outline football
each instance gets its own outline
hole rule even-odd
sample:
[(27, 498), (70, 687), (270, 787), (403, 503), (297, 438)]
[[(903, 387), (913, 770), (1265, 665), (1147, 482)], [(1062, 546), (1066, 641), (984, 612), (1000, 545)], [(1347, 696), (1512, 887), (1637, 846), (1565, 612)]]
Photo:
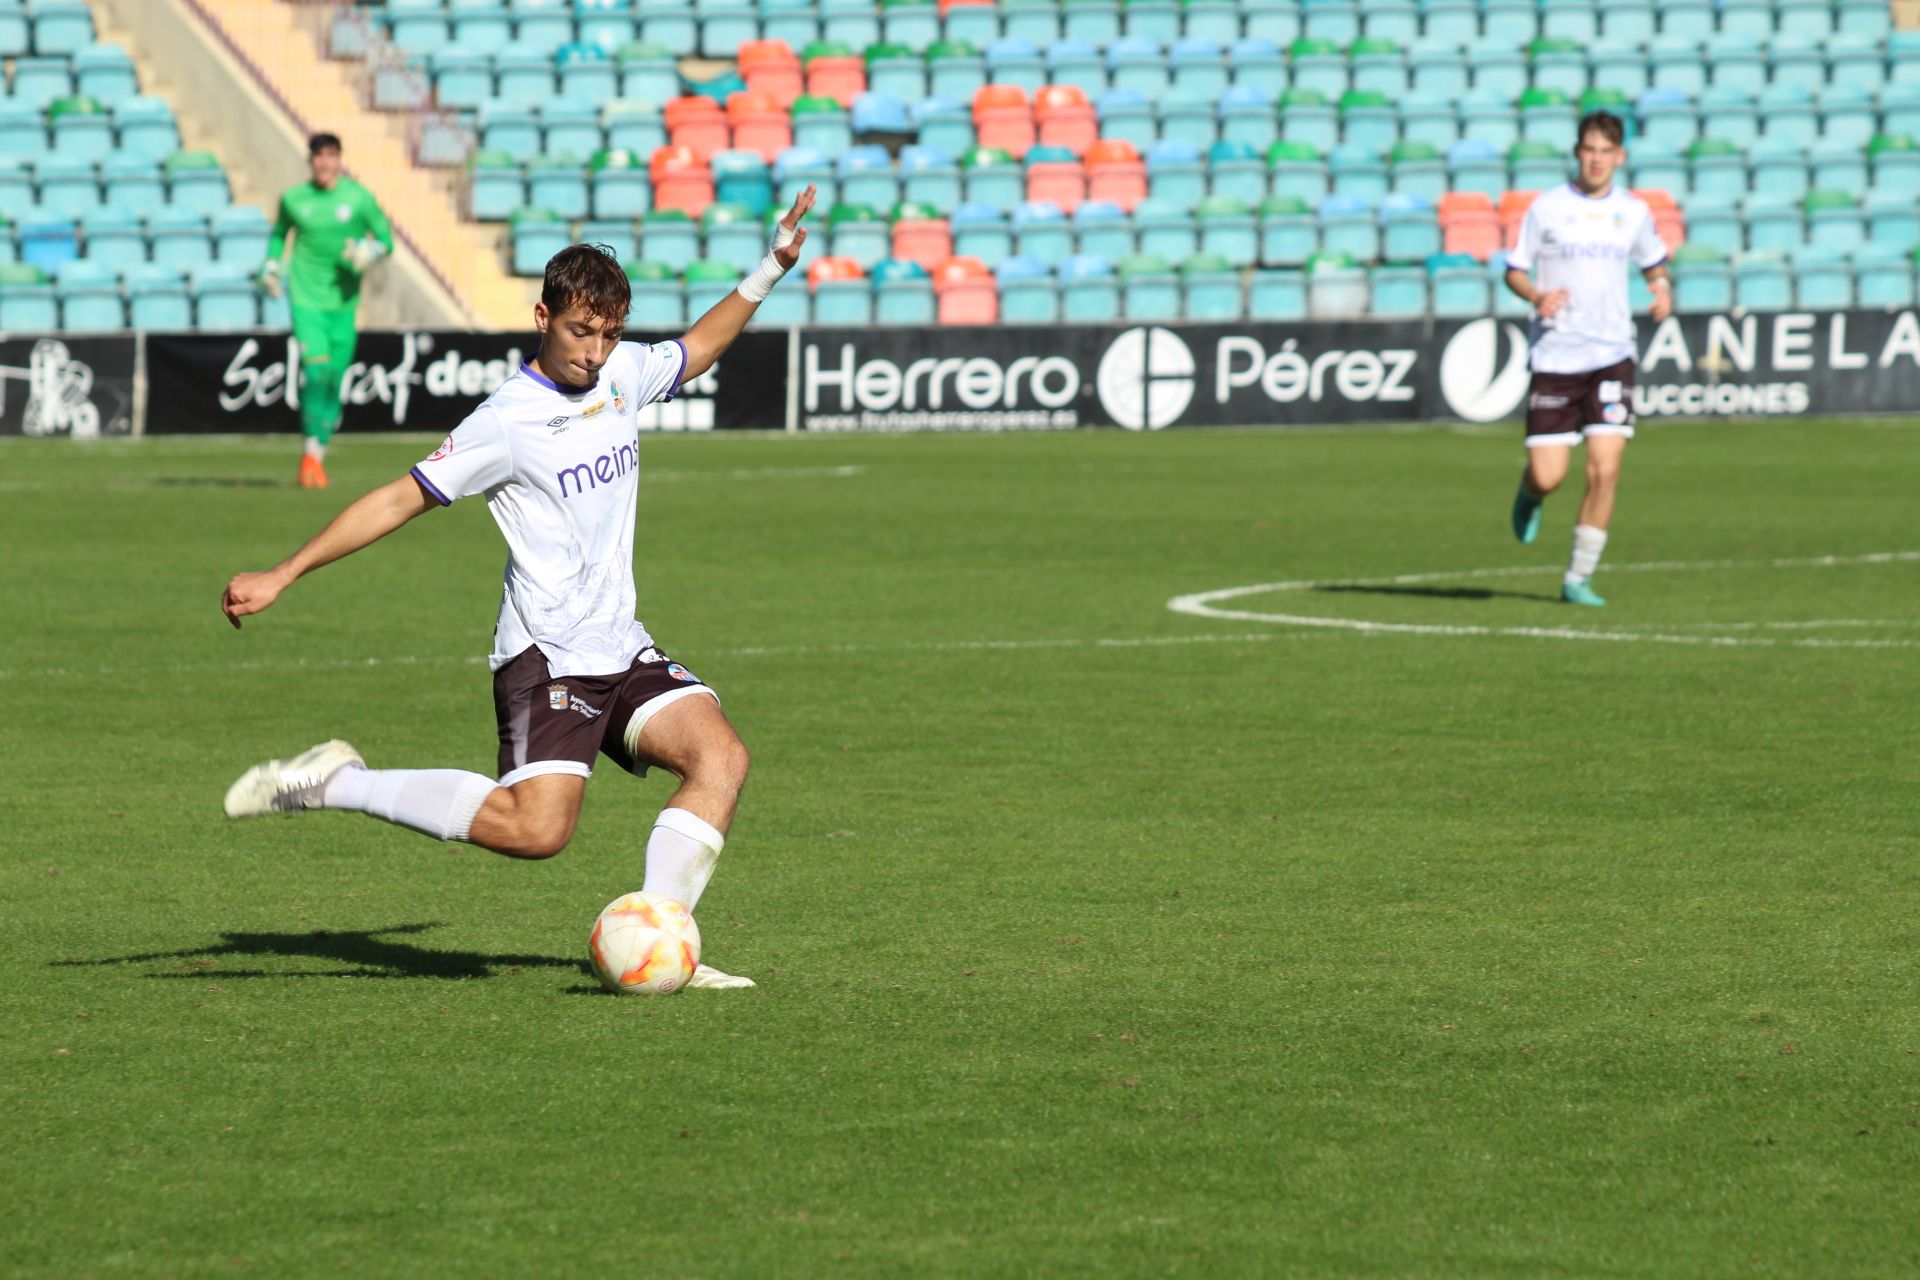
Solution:
[(692, 975), (699, 961), (701, 942), (698, 927), (682, 902), (634, 891), (608, 904), (597, 917), (589, 938), (589, 960), (602, 986), (615, 994), (664, 995), (679, 991)]

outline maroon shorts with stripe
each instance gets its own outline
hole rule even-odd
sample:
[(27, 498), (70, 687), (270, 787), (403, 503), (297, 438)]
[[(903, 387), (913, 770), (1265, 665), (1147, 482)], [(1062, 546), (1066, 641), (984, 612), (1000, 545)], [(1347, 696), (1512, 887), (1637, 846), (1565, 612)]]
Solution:
[(629, 772), (644, 776), (647, 766), (635, 760), (625, 744), (653, 714), (688, 694), (716, 695), (690, 671), (652, 647), (640, 653), (626, 672), (607, 676), (551, 676), (543, 651), (532, 645), (494, 674), (494, 694), (499, 741), (498, 774), (504, 785), (544, 773), (566, 773), (588, 776), (597, 757), (603, 754)]
[(1594, 371), (1572, 374), (1537, 372), (1533, 373), (1526, 422), (1528, 444), (1578, 444), (1588, 431), (1632, 437), (1634, 430), (1632, 395), (1636, 373), (1636, 363), (1630, 359)]

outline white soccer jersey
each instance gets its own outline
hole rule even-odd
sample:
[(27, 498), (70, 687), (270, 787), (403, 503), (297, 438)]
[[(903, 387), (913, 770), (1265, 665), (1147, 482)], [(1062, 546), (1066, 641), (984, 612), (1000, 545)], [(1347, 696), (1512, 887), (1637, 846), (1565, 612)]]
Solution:
[(490, 664), (496, 672), (531, 645), (539, 645), (554, 676), (622, 673), (652, 640), (636, 616), (633, 549), (638, 471), (636, 410), (645, 403), (673, 398), (683, 379), (688, 354), (678, 340), (662, 344), (619, 343), (590, 391), (564, 390), (524, 364), (411, 472), (433, 498), (443, 504), (481, 492), (510, 549)]
[(1665, 262), (1668, 255), (1646, 203), (1617, 185), (1602, 196), (1589, 197), (1569, 182), (1540, 194), (1525, 213), (1517, 247), (1508, 254), (1508, 265), (1531, 273), (1540, 292), (1567, 290), (1567, 304), (1550, 320), (1534, 315), (1531, 327), (1531, 368), (1540, 372), (1584, 374), (1636, 356), (1635, 328), (1629, 302), (1628, 269), (1645, 270)]

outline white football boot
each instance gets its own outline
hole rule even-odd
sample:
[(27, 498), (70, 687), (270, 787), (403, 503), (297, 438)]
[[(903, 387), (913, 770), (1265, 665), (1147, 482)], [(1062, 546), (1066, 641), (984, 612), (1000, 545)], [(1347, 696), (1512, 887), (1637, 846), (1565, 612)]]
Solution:
[(686, 989), (731, 989), (750, 988), (756, 985), (752, 979), (742, 976), (727, 974), (704, 964), (698, 964), (694, 973), (686, 982)]
[(232, 819), (296, 812), (317, 806), (323, 786), (338, 770), (350, 766), (364, 767), (364, 759), (354, 747), (339, 739), (317, 745), (291, 758), (268, 761), (248, 769), (227, 791), (224, 802), (225, 815)]

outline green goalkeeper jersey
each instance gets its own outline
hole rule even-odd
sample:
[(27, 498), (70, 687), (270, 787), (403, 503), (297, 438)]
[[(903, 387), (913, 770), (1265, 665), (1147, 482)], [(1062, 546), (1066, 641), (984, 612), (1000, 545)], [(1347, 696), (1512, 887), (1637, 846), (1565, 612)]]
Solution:
[(372, 194), (355, 180), (342, 175), (331, 190), (322, 190), (309, 181), (287, 190), (282, 197), (268, 248), (269, 262), (281, 259), (288, 230), (296, 231), (289, 281), (289, 301), (293, 306), (318, 309), (339, 309), (354, 306), (360, 292), (361, 274), (344, 256), (348, 242), (371, 234), (389, 254), (394, 246), (389, 223)]

